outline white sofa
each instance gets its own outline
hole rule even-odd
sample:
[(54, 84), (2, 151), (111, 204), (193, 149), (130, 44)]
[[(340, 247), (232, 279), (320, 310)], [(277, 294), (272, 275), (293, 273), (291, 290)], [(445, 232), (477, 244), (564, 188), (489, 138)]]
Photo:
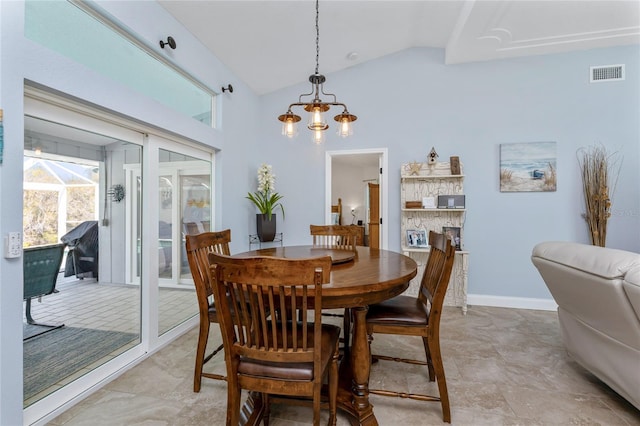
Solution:
[(538, 270), (558, 305), (558, 315), (563, 341), (570, 356), (640, 410), (640, 254), (619, 250), (569, 242), (544, 242), (535, 246), (532, 252), (532, 261)]

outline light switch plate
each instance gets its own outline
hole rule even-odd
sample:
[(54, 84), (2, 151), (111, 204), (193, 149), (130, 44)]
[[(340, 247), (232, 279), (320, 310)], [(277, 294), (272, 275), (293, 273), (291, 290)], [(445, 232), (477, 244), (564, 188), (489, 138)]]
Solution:
[(19, 258), (22, 254), (22, 236), (20, 232), (9, 232), (4, 238), (4, 258)]

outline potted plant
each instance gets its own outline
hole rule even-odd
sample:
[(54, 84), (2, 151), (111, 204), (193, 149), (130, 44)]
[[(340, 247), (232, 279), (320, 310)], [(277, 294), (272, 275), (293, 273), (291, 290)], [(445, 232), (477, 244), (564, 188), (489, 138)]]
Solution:
[(284, 208), (280, 200), (284, 197), (275, 191), (275, 176), (272, 171), (272, 166), (263, 163), (258, 170), (257, 174), (258, 182), (258, 186), (257, 191), (253, 193), (249, 192), (246, 198), (253, 202), (260, 212), (256, 217), (257, 233), (261, 242), (274, 241), (276, 230), (276, 216), (273, 209), (280, 208), (284, 220), (285, 214)]

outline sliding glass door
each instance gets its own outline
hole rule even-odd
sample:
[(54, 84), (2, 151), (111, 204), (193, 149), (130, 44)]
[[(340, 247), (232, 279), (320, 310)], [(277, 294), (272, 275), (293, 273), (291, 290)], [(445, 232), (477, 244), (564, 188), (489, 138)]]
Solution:
[(126, 180), (126, 167), (140, 167), (143, 146), (111, 136), (27, 115), (25, 123), (23, 194), (24, 263), (29, 266), (32, 258), (48, 256), (57, 245), (64, 244), (64, 257), (49, 279), (55, 281), (55, 286), (38, 292), (29, 287), (37, 284), (34, 278), (44, 270), (39, 266), (25, 267), (25, 292), (34, 298), (24, 305), (25, 315), (23, 330), (24, 372), (23, 405), (29, 406), (116, 357), (141, 342), (141, 293), (139, 285), (131, 285), (124, 275), (125, 258), (123, 248), (132, 222), (139, 223), (142, 219), (140, 212), (129, 215), (126, 208), (127, 197), (136, 197), (136, 191)]
[(159, 287), (158, 300), (158, 331), (160, 335), (198, 314), (197, 301), (186, 255), (185, 244), (185, 235), (206, 232), (212, 230), (212, 203), (211, 154), (190, 149), (173, 146), (172, 149), (159, 148), (158, 153), (159, 162), (158, 195), (158, 282)]
[[(214, 229), (213, 153), (181, 140), (164, 138), (145, 129), (133, 130), (137, 125), (109, 116), (102, 120), (94, 109), (88, 114), (68, 109), (36, 91), (26, 90), (25, 103), (24, 174), (24, 247), (65, 245), (65, 257), (55, 275), (57, 284), (51, 291), (33, 296), (30, 313), (37, 325), (27, 322), (27, 305), (24, 301), (24, 419), (28, 424), (67, 402), (197, 324), (198, 305), (185, 252), (185, 235)], [(25, 271), (25, 286), (29, 280), (29, 271)]]

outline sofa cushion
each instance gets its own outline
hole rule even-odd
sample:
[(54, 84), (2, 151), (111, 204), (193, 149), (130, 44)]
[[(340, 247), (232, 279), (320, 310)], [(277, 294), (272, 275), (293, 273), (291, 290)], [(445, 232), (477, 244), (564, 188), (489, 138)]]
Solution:
[(640, 254), (638, 254), (627, 251), (583, 244), (572, 242), (566, 242), (556, 241), (554, 242), (546, 242), (536, 245), (533, 250), (532, 256), (541, 258), (550, 259), (557, 263), (595, 275), (605, 278), (622, 278), (630, 269), (640, 266)]

